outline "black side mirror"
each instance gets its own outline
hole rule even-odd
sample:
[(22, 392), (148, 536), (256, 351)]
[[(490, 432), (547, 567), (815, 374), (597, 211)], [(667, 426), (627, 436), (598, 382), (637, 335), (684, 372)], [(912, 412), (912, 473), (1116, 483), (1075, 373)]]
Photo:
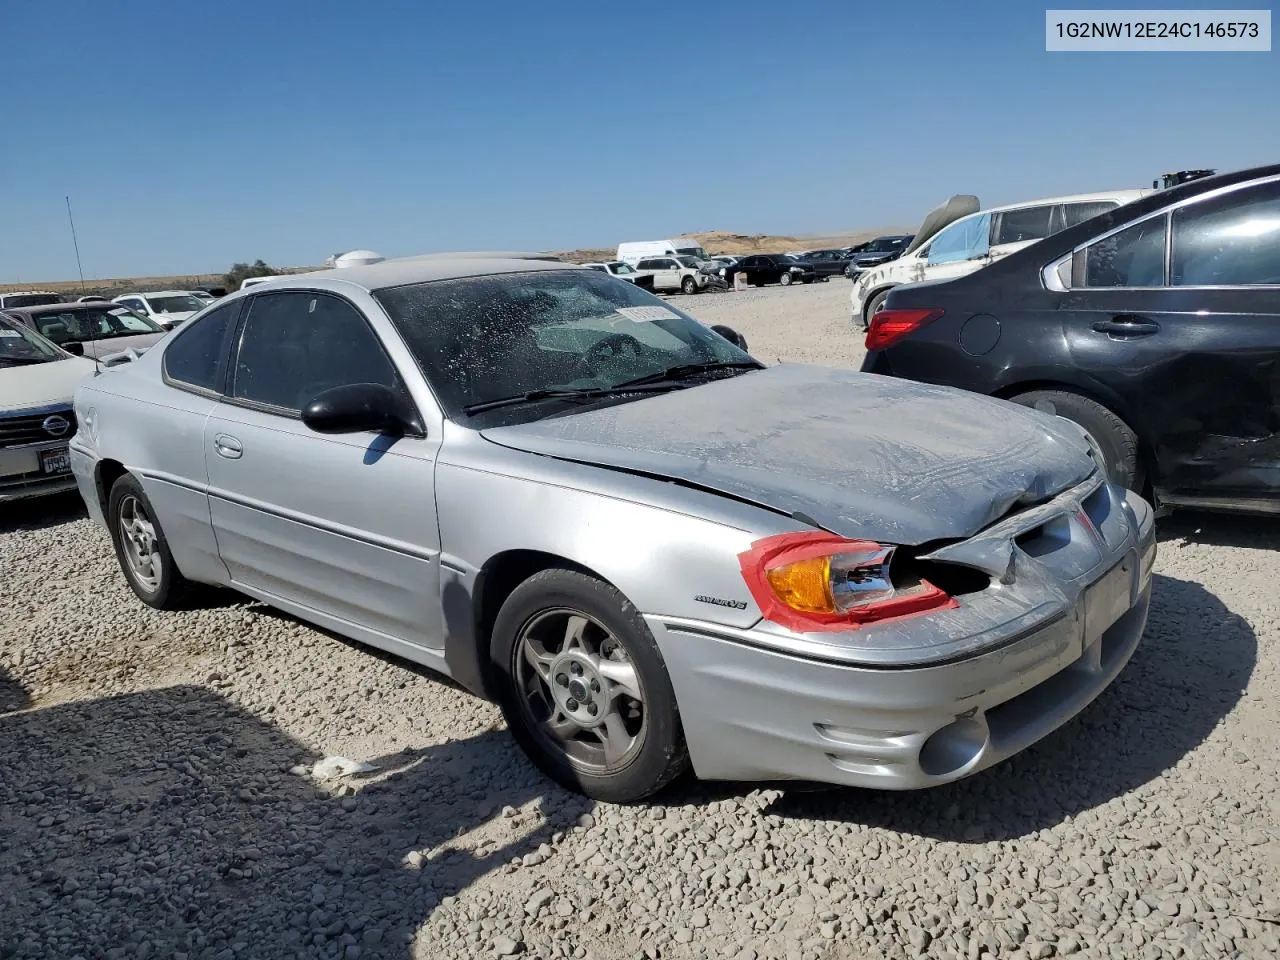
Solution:
[(322, 392), (305, 405), (301, 413), (302, 422), (309, 428), (319, 433), (337, 434), (363, 432), (375, 432), (398, 435), (408, 432), (421, 433), (421, 428), (405, 400), (393, 390), (382, 384), (358, 383), (335, 387)]
[(65, 352), (78, 356), (85, 356), (85, 348), (83, 343), (78, 341), (66, 341), (58, 344)]
[(745, 352), (749, 351), (748, 350), (747, 342), (743, 336), (732, 328), (722, 324), (711, 325), (710, 329)]

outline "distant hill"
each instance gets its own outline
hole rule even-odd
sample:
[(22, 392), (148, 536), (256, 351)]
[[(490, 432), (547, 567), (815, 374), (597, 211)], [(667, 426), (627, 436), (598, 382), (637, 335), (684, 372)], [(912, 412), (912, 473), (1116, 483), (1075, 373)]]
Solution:
[[(851, 231), (846, 233), (814, 235), (784, 235), (748, 234), (717, 230), (702, 231), (670, 235), (697, 240), (711, 254), (744, 254), (842, 247), (860, 243), (880, 235), (909, 233), (912, 228), (884, 227), (879, 229)], [(107, 296), (117, 296), (127, 292), (166, 289), (184, 289), (221, 285), (225, 273), (209, 273), (196, 275), (155, 276), (85, 280), (83, 293)], [(13, 292), (21, 290), (40, 290), (62, 293), (70, 299), (83, 295), (79, 280), (46, 281), (0, 284), (0, 292)], [(582, 262), (614, 258), (617, 246), (609, 248), (581, 248), (554, 252), (569, 261)], [(280, 268), (282, 272), (293, 273), (322, 269), (318, 267)]]

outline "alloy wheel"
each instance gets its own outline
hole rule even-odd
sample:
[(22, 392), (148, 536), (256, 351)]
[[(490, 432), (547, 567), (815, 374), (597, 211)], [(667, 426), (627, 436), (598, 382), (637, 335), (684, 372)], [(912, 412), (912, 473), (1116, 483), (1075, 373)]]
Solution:
[(154, 592), (159, 589), (163, 573), (163, 565), (154, 523), (149, 516), (144, 506), (136, 496), (128, 495), (121, 501), (118, 516), (118, 525), (123, 553), (130, 573), (140, 587), (149, 592)]
[(519, 634), (513, 653), (520, 709), (536, 734), (578, 767), (592, 773), (613, 773), (628, 765), (641, 751), (648, 723), (640, 677), (623, 643), (596, 619), (578, 610), (560, 608), (541, 612), (526, 623)]

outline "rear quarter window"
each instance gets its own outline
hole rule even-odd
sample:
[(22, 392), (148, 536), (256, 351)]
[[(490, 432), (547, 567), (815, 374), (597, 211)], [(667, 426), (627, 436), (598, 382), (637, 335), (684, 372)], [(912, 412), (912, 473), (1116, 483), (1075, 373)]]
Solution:
[(163, 358), (163, 371), (166, 379), (178, 385), (210, 392), (222, 392), (225, 373), (225, 362), (229, 343), (242, 303), (238, 301), (215, 309), (183, 328), (166, 347)]

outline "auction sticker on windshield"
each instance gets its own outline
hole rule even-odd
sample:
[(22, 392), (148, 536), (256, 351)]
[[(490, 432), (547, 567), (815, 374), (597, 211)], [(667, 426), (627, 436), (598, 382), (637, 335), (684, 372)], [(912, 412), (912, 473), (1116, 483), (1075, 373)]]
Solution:
[(680, 319), (679, 315), (667, 308), (658, 306), (637, 306), (633, 307), (620, 307), (616, 309), (617, 313), (636, 322), (652, 322), (664, 320), (676, 320)]

